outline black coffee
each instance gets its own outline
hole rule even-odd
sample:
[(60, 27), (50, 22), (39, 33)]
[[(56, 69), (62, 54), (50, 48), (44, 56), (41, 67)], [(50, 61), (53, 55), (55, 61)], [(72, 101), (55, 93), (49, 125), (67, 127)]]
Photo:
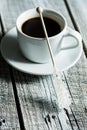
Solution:
[[(26, 35), (38, 38), (44, 38), (45, 37), (43, 29), (41, 22), (41, 19), (38, 17), (34, 18), (28, 20), (23, 23), (22, 28), (23, 33), (27, 34)], [(49, 37), (53, 36), (57, 34), (61, 31), (60, 25), (55, 21), (49, 18), (45, 17), (44, 16), (44, 20), (47, 32)]]

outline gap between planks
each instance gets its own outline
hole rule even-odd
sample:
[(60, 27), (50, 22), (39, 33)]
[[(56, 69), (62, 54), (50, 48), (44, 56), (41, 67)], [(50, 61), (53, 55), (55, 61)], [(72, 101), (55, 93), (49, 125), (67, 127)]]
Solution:
[[(80, 32), (75, 20), (72, 14), (68, 4), (67, 0), (64, 0), (66, 7), (68, 11), (70, 17), (72, 21), (74, 27), (76, 31)], [(87, 51), (86, 47), (84, 43), (84, 41), (82, 41), (83, 45), (83, 49), (86, 57), (87, 59)]]

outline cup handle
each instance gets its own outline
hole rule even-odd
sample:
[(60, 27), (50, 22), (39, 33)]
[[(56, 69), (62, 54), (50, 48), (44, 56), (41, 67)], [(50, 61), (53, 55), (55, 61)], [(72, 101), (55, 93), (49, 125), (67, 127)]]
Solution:
[[(81, 41), (82, 41), (82, 37), (81, 37), (80, 33), (68, 27), (66, 32), (67, 33), (63, 35), (62, 40), (66, 37), (70, 37), (69, 36), (74, 38), (75, 40), (76, 38), (76, 43), (75, 41), (76, 44), (65, 47), (61, 47), (61, 50), (72, 49), (78, 47)], [(61, 40), (61, 44), (62, 46), (62, 42)]]

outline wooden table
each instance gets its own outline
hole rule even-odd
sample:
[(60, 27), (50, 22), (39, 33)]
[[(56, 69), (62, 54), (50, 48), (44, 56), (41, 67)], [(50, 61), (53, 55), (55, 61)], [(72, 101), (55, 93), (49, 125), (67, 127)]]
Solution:
[(85, 0), (30, 0), (0, 0), (0, 12), (1, 16), (0, 21), (0, 39), (2, 38), (5, 33), (15, 26), (15, 23), (17, 18), (19, 14), (28, 9), (33, 8), (40, 6), (55, 10), (62, 13), (66, 18), (69, 26), (74, 29), (80, 32), (82, 36), (83, 40), (82, 45), (83, 43), (83, 53), (81, 57), (77, 63), (72, 67), (68, 70), (63, 72), (62, 73), (63, 82), (67, 85), (67, 89), (69, 90), (70, 96), (72, 103), (70, 107), (71, 108), (71, 112), (67, 111), (65, 111), (67, 118), (66, 122), (68, 127), (68, 129), (65, 127), (63, 122), (60, 118), (57, 106), (55, 103), (57, 99), (55, 92), (54, 86), (52, 83), (52, 75), (44, 76), (40, 76), (27, 74), (19, 71), (8, 65), (2, 57), (0, 54), (0, 130), (55, 130), (87, 130), (87, 61), (86, 59), (87, 53), (87, 1)]

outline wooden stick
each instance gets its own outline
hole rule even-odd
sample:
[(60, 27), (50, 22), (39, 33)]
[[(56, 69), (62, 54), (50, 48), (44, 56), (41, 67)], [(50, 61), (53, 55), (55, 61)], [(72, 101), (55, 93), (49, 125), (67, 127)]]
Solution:
[(47, 42), (48, 48), (50, 53), (51, 59), (53, 66), (55, 75), (58, 76), (56, 68), (57, 68), (56, 65), (53, 53), (51, 47), (48, 36), (44, 22), (42, 14), (43, 10), (41, 7), (38, 7), (37, 10), (40, 15), (41, 20), (44, 32)]
[(57, 73), (55, 61), (51, 47), (48, 36), (44, 22), (42, 14), (43, 10), (41, 7), (38, 7), (37, 10), (39, 12), (42, 24), (45, 36), (45, 37), (47, 41), (48, 48), (50, 53), (52, 63), (56, 74), (57, 76)]

